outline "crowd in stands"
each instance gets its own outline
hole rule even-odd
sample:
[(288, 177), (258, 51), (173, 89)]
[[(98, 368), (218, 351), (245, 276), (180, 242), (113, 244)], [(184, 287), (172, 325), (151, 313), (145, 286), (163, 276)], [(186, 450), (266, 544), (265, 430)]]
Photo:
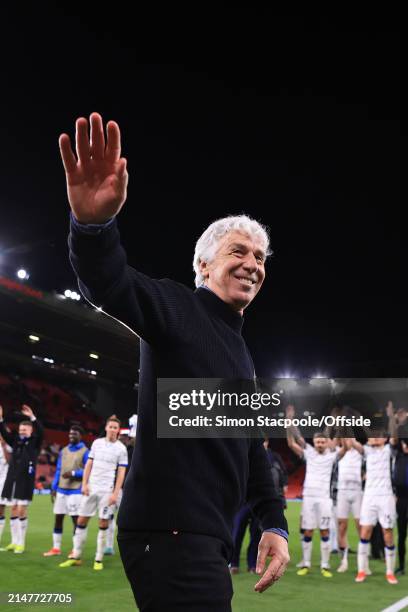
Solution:
[(101, 418), (88, 407), (83, 398), (76, 395), (73, 391), (54, 382), (50, 383), (46, 380), (36, 376), (29, 376), (13, 372), (0, 372), (0, 393), (1, 401), (6, 413), (9, 426), (16, 426), (20, 419), (19, 412), (22, 402), (35, 407), (36, 413), (45, 427), (45, 436), (38, 460), (36, 475), (36, 488), (41, 489), (49, 488), (53, 479), (60, 449), (67, 443), (67, 432), (73, 424), (80, 425), (86, 433), (84, 440), (90, 443), (99, 433), (103, 422)]

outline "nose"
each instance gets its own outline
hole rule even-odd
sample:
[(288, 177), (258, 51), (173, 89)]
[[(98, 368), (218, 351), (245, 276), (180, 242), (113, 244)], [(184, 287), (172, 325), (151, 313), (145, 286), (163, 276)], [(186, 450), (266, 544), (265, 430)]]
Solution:
[(253, 253), (247, 253), (247, 254), (244, 261), (243, 262), (243, 268), (247, 271), (251, 273), (257, 272), (258, 268), (258, 263), (256, 258)]

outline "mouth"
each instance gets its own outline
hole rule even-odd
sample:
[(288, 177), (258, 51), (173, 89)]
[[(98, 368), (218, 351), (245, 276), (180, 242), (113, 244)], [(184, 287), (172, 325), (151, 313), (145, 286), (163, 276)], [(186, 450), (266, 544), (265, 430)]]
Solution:
[(248, 277), (238, 276), (234, 277), (245, 285), (249, 287), (252, 287), (254, 284), (255, 286), (256, 281)]

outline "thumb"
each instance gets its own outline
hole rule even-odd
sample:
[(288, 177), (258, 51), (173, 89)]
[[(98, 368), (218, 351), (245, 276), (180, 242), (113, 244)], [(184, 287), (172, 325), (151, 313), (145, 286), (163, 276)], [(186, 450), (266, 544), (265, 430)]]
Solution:
[(264, 571), (268, 548), (264, 546), (260, 545), (258, 548), (258, 553), (256, 567), (256, 574), (260, 574)]
[(127, 165), (127, 161), (125, 158), (121, 158), (119, 164), (118, 173), (118, 177), (121, 179), (123, 179), (126, 173)]

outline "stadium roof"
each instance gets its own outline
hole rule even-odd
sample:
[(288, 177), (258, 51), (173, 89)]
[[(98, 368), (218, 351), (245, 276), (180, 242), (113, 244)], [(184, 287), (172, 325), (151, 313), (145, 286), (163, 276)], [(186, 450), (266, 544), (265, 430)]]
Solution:
[(32, 362), (32, 366), (51, 367), (75, 374), (127, 381), (133, 385), (138, 380), (139, 342), (138, 338), (122, 325), (107, 316), (80, 303), (65, 299), (61, 296), (36, 289), (23, 283), (0, 276), (0, 360), (5, 365), (9, 365), (10, 361)]

